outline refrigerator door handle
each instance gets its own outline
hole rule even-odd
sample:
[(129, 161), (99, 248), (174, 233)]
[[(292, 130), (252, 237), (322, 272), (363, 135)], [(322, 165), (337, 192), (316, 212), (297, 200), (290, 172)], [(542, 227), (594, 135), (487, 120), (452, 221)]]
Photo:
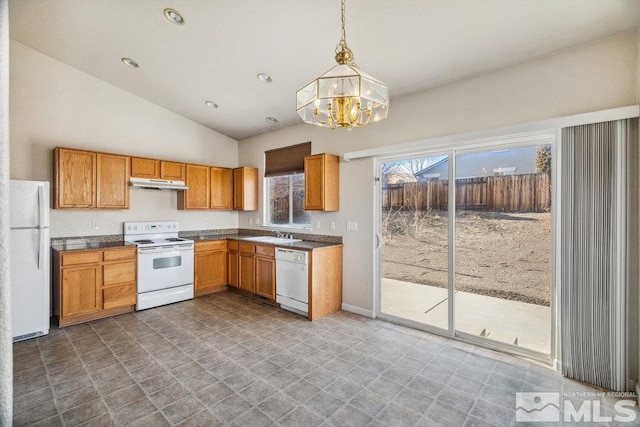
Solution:
[(44, 186), (40, 185), (38, 188), (38, 227), (41, 228), (48, 227), (48, 223), (47, 225), (45, 215), (46, 213), (44, 208), (45, 204), (45, 199), (44, 201), (45, 195)]
[(42, 271), (45, 267), (45, 255), (47, 251), (46, 238), (47, 230), (39, 229), (39, 237), (40, 243), (39, 241), (38, 264), (38, 269)]

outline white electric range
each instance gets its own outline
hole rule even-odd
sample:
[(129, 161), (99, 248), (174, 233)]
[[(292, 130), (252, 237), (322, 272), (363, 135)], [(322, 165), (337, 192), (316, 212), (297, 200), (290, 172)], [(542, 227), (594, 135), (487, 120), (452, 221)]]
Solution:
[(185, 300), (192, 299), (194, 295), (194, 241), (178, 237), (179, 226), (177, 221), (158, 221), (148, 222), (124, 222), (124, 240), (126, 245), (137, 245), (137, 299), (136, 310), (142, 310)]

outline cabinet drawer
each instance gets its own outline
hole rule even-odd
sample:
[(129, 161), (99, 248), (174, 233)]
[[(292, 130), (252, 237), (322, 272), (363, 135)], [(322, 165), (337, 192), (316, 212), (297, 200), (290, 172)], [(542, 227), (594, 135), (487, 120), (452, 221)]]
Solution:
[(60, 256), (62, 266), (79, 265), (84, 264), (96, 264), (100, 262), (102, 253), (101, 251), (82, 251), (80, 252), (66, 253), (62, 253)]
[(136, 271), (135, 262), (126, 262), (122, 263), (119, 263), (103, 265), (103, 285), (105, 286), (129, 282), (135, 282), (136, 278)]
[(230, 240), (228, 242), (228, 249), (231, 250), (236, 250), (236, 252), (239, 248), (239, 243), (238, 241)]
[(112, 286), (103, 288), (103, 305), (105, 310), (108, 309), (125, 306), (135, 305), (136, 303), (137, 292), (135, 282)]
[(263, 246), (257, 245), (255, 250), (257, 254), (272, 257), (276, 256), (275, 255), (275, 248), (272, 246)]
[(219, 241), (200, 241), (195, 243), (195, 252), (208, 251), (227, 251), (227, 244), (226, 240), (221, 240)]
[(238, 244), (239, 250), (240, 252), (247, 253), (251, 253), (251, 254), (255, 253), (255, 249), (256, 245), (247, 243), (240, 243)]
[(136, 251), (135, 246), (130, 248), (122, 249), (117, 249), (105, 250), (103, 254), (103, 261), (106, 262), (122, 260), (135, 259)]

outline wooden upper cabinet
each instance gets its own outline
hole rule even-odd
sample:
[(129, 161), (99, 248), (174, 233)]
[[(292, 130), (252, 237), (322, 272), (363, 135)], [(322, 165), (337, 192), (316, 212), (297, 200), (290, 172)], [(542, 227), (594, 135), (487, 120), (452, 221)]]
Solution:
[(185, 181), (185, 175), (186, 165), (183, 163), (174, 162), (166, 161), (160, 161), (160, 178), (168, 180), (172, 180)]
[(183, 190), (178, 192), (178, 209), (209, 209), (210, 205), (210, 177), (209, 166), (205, 166), (186, 164), (186, 184), (189, 190)]
[(233, 210), (233, 170), (228, 168), (210, 167), (210, 174), (211, 196), (210, 205), (211, 209), (224, 210)]
[(186, 165), (183, 163), (135, 157), (131, 157), (131, 176), (138, 178), (152, 178), (171, 180), (185, 181)]
[(233, 210), (239, 210), (252, 211), (258, 209), (258, 168), (242, 167), (233, 170)]
[(117, 209), (129, 209), (129, 194), (130, 162), (129, 157), (109, 154), (97, 153), (97, 201), (96, 205), (98, 208)]
[(131, 160), (131, 176), (138, 178), (160, 178), (160, 173), (161, 173), (159, 160), (149, 159), (144, 158), (132, 157)]
[(60, 148), (56, 148), (54, 152), (55, 180), (54, 192), (55, 190), (54, 208), (88, 208), (95, 207), (96, 203), (96, 153), (92, 152)]
[(339, 211), (339, 160), (338, 156), (327, 154), (319, 154), (304, 157), (305, 182), (305, 210), (335, 211)]

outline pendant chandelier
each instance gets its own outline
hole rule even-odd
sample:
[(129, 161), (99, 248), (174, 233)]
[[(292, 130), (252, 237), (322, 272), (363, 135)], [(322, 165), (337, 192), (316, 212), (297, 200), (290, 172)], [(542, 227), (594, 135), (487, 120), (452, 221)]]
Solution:
[(387, 117), (389, 103), (388, 98), (388, 88), (381, 82), (359, 70), (354, 61), (353, 53), (347, 45), (345, 31), (345, 0), (341, 1), (341, 39), (336, 48), (335, 59), (338, 65), (314, 80), (297, 92), (297, 111), (304, 122), (332, 129), (340, 127), (348, 129), (365, 126), (369, 123), (380, 121)]

